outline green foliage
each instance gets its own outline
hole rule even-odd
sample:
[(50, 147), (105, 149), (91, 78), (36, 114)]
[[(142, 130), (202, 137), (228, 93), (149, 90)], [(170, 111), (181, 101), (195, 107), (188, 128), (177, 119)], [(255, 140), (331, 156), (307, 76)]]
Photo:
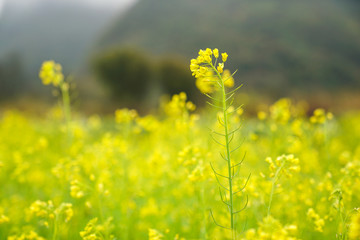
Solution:
[(26, 87), (24, 79), (22, 64), (21, 60), (17, 54), (10, 54), (0, 61), (0, 101), (6, 98), (13, 97), (17, 95), (22, 92), (25, 87)]
[(109, 50), (104, 53), (99, 55), (94, 59), (93, 64), (95, 72), (108, 88), (113, 98), (120, 100), (140, 101), (145, 99), (146, 91), (153, 83), (154, 69), (146, 55), (135, 50), (114, 48)]
[(194, 99), (200, 97), (194, 83), (194, 79), (189, 72), (188, 66), (182, 58), (170, 57), (166, 57), (159, 60), (158, 66), (158, 75), (160, 84), (164, 93), (172, 95), (181, 92), (186, 92), (189, 96), (190, 99)]
[(190, 99), (195, 99), (200, 97), (194, 83), (194, 79), (189, 72), (188, 66), (182, 58), (172, 56), (164, 57), (157, 59), (148, 57), (145, 53), (131, 49), (114, 48), (96, 56), (93, 61), (94, 70), (101, 81), (107, 86), (110, 91), (111, 96), (115, 99), (130, 102), (135, 102), (139, 104), (149, 100), (150, 97), (157, 100), (161, 95), (166, 94), (171, 95), (183, 91), (189, 94)]

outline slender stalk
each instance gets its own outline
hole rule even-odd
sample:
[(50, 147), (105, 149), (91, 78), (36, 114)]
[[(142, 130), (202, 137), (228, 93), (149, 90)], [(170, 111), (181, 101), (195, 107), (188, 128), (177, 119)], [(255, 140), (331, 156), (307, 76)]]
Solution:
[(203, 207), (203, 216), (204, 214), (203, 220), (201, 225), (200, 236), (201, 234), (201, 239), (206, 239), (207, 234), (206, 225), (206, 211), (205, 198), (204, 187), (203, 185), (205, 184), (202, 184), (202, 186), (200, 190), (200, 200), (201, 204)]
[(216, 73), (220, 81), (221, 90), (222, 98), (223, 123), (224, 130), (225, 144), (226, 156), (228, 171), (228, 181), (229, 189), (228, 187), (229, 193), (229, 206), (228, 204), (230, 215), (230, 226), (232, 233), (232, 239), (236, 239), (236, 233), (234, 223), (234, 212), (233, 195), (232, 174), (232, 168), (231, 155), (229, 137), (229, 128), (227, 111), (228, 105), (227, 107), (227, 102), (226, 91), (223, 78), (217, 70), (213, 65), (211, 65), (213, 69)]
[(284, 163), (282, 163), (282, 164), (277, 170), (272, 180), (272, 184), (271, 191), (269, 199), (269, 203), (268, 207), (267, 216), (270, 216), (270, 211), (273, 197), (275, 189), (275, 185), (279, 177), (281, 171), (284, 165)]
[(343, 214), (341, 210), (341, 203), (342, 199), (340, 196), (338, 199), (338, 214), (340, 218), (341, 224), (341, 232), (340, 234), (341, 240), (344, 240), (346, 236), (346, 225), (345, 220)]
[(67, 126), (68, 132), (70, 131), (71, 112), (70, 109), (70, 99), (68, 85), (65, 83), (63, 83), (60, 88), (61, 88), (63, 104), (64, 113)]
[[(206, 51), (202, 50), (199, 51), (199, 58), (191, 60), (190, 68), (196, 78), (202, 81), (209, 81), (213, 86), (210, 87), (218, 88), (219, 95), (213, 97), (206, 93), (204, 94), (214, 101), (214, 103), (208, 102), (207, 103), (220, 111), (222, 116), (218, 115), (218, 122), (223, 128), (223, 132), (212, 131), (211, 136), (216, 143), (223, 147), (225, 151), (220, 153), (221, 157), (227, 162), (227, 173), (218, 173), (210, 163), (219, 187), (220, 196), (222, 201), (228, 208), (230, 219), (230, 226), (218, 224), (214, 217), (211, 209), (209, 210), (215, 224), (220, 227), (226, 229), (231, 230), (232, 236), (232, 240), (236, 239), (235, 215), (239, 213), (245, 209), (247, 202), (243, 208), (239, 210), (235, 210), (235, 195), (243, 190), (246, 184), (244, 186), (241, 190), (234, 192), (233, 181), (235, 175), (239, 172), (242, 161), (236, 164), (234, 162), (231, 158), (231, 153), (238, 149), (240, 145), (231, 150), (230, 144), (233, 139), (235, 132), (239, 129), (231, 130), (230, 127), (229, 116), (237, 110), (237, 109), (229, 111), (229, 109), (232, 105), (234, 100), (234, 94), (241, 86), (227, 93), (225, 83), (234, 75), (236, 71), (230, 76), (226, 73), (223, 74), (224, 63), (227, 59), (227, 53), (222, 53), (222, 63), (219, 63), (216, 68), (216, 64), (219, 56), (218, 49), (214, 49), (213, 54), (211, 49), (207, 48)], [(222, 183), (219, 179), (219, 177), (227, 179), (228, 183)], [(223, 141), (218, 141), (213, 135), (221, 136)], [(212, 75), (210, 79), (202, 79), (203, 77), (208, 75), (209, 73)], [(215, 64), (213, 64), (212, 54), (215, 58)], [(228, 192), (229, 197), (226, 196)], [(225, 190), (225, 196), (223, 193)]]
[(234, 240), (235, 238), (234, 220), (233, 201), (233, 192), (231, 168), (230, 148), (229, 143), (228, 124), (227, 111), (226, 94), (224, 84), (222, 79), (221, 78), (222, 90), (222, 96), (223, 104), (222, 102), (223, 107), (224, 125), (225, 138), (226, 154), (228, 169), (228, 175), (229, 189), (230, 207), (231, 227), (233, 238)]
[(57, 239), (58, 225), (58, 216), (59, 215), (55, 214), (54, 224), (54, 228), (52, 240), (56, 240)]
[(62, 83), (60, 86), (62, 96), (63, 108), (66, 125), (67, 137), (67, 143), (70, 144), (71, 144), (72, 140), (71, 127), (70, 125), (71, 121), (71, 115), (70, 100), (69, 89), (69, 85), (66, 83)]

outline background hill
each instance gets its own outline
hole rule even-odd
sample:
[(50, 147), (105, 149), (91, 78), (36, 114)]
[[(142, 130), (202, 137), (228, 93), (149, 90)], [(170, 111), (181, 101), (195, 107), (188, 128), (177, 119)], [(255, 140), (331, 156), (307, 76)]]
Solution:
[[(43, 60), (53, 59), (62, 64), (66, 75), (73, 73), (80, 99), (93, 108), (94, 102), (99, 104), (99, 109), (104, 109), (108, 106), (127, 105), (129, 99), (115, 101), (119, 95), (138, 96), (139, 84), (132, 88), (127, 82), (117, 61), (123, 57), (118, 55), (131, 49), (143, 56), (138, 56), (151, 70), (151, 74), (144, 81), (136, 80), (146, 87), (140, 96), (146, 96), (144, 102), (157, 103), (160, 95), (164, 93), (172, 94), (183, 90), (196, 97), (197, 90), (188, 68), (189, 60), (195, 56), (200, 48), (215, 47), (228, 52), (230, 57), (227, 66), (232, 70), (238, 69), (236, 80), (245, 84), (247, 93), (252, 94), (251, 99), (256, 99), (260, 102), (271, 102), (280, 97), (287, 96), (312, 102), (317, 106), (333, 106), (338, 103), (339, 108), (354, 102), (360, 103), (360, 2), (353, 0), (338, 1), (334, 0), (255, 0), (180, 0), (101, 0), (6, 0), (0, 15), (0, 100), (15, 99), (19, 96), (49, 97), (48, 88), (42, 86), (37, 74)], [(109, 76), (109, 65), (111, 70), (112, 82), (106, 86), (103, 76)], [(117, 83), (126, 94), (120, 94), (113, 85)], [(137, 69), (124, 69), (129, 74)], [(140, 101), (133, 105), (144, 106)], [(125, 59), (126, 63), (136, 62)]]
[[(90, 4), (85, 1), (55, 0), (9, 0), (4, 3), (0, 19), (0, 65), (7, 69), (11, 68), (16, 61), (16, 68), (21, 68), (22, 75), (26, 78), (23, 82), (34, 89), (40, 85), (37, 73), (42, 62), (46, 60), (53, 59), (61, 63), (67, 72), (77, 71), (84, 66), (86, 59), (96, 40), (106, 26), (116, 14), (121, 14), (125, 8), (104, 6), (100, 4)], [(17, 84), (13, 79), (18, 78), (16, 72), (8, 72), (4, 73), (7, 77), (1, 78), (2, 74), (0, 70), (0, 84), (10, 80), (13, 84)], [(17, 61), (12, 60), (16, 56)]]
[(358, 1), (308, 0), (301, 1), (265, 0), (227, 0), (223, 1), (211, 0), (146, 0), (139, 2), (124, 15), (120, 16), (112, 25), (100, 41), (97, 49), (101, 50), (113, 45), (134, 46), (141, 48), (158, 55), (172, 53), (181, 54), (189, 58), (194, 57), (198, 48), (217, 47), (223, 51), (229, 51), (231, 58), (231, 69), (239, 69), (238, 77), (248, 86), (256, 87), (258, 91), (263, 90), (269, 92), (282, 94), (288, 91), (304, 90), (309, 91), (321, 89), (334, 90), (360, 88), (360, 23), (358, 13), (360, 9)]

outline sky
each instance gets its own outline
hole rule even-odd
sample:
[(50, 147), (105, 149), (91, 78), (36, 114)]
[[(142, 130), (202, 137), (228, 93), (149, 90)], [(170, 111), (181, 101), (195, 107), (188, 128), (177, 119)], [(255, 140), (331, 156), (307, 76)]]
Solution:
[(1, 15), (3, 5), (3, 1), (5, 0), (0, 0), (0, 17)]
[[(132, 3), (136, 1), (137, 0), (67, 0), (71, 2), (77, 1), (78, 2), (83, 2), (95, 7), (101, 7), (110, 8), (127, 6), (127, 5)], [(30, 7), (43, 1), (55, 1), (53, 0), (0, 0), (0, 18), (4, 6), (6, 2), (10, 2), (15, 5), (20, 9), (25, 8), (32, 8)], [(63, 1), (65, 0), (60, 0)]]

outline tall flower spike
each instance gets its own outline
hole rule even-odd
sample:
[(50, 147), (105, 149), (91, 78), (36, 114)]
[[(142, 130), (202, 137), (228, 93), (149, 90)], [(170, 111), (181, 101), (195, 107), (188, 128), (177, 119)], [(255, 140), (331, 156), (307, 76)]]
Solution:
[[(236, 112), (236, 110), (231, 110), (234, 99), (234, 94), (241, 86), (230, 92), (227, 92), (226, 87), (233, 87), (234, 85), (233, 75), (228, 70), (224, 70), (224, 64), (228, 56), (226, 52), (221, 54), (223, 62), (216, 65), (217, 58), (219, 57), (219, 52), (216, 48), (212, 51), (208, 48), (205, 50), (199, 50), (199, 56), (195, 59), (191, 60), (190, 69), (195, 77), (197, 87), (207, 96), (212, 100), (214, 100), (214, 103), (207, 102), (212, 106), (221, 110), (218, 120), (221, 126), (223, 126), (223, 132), (212, 131), (212, 136), (215, 142), (219, 144), (224, 149), (224, 154), (220, 153), (220, 154), (227, 164), (227, 174), (222, 174), (218, 173), (210, 162), (210, 164), (218, 184), (222, 202), (227, 206), (230, 217), (229, 226), (220, 225), (215, 219), (212, 210), (210, 213), (216, 225), (222, 227), (222, 228), (231, 230), (232, 239), (236, 239), (235, 216), (241, 212), (246, 208), (248, 201), (248, 197), (240, 209), (235, 209), (235, 195), (242, 193), (248, 181), (245, 182), (244, 186), (238, 187), (236, 192), (234, 190), (233, 181), (236, 175), (237, 175), (242, 164), (242, 159), (239, 163), (235, 163), (232, 159), (231, 154), (240, 147), (239, 146), (232, 148), (230, 144), (235, 134), (239, 128), (232, 130), (229, 124), (230, 115)], [(221, 99), (208, 95), (216, 90), (220, 92)], [(223, 184), (219, 179), (226, 179), (228, 184)], [(216, 58), (215, 63), (212, 62), (212, 54)]]
[(70, 140), (70, 125), (71, 117), (70, 100), (69, 87), (69, 83), (64, 80), (64, 76), (62, 72), (62, 66), (58, 63), (57, 63), (52, 60), (50, 61), (45, 61), (42, 65), (39, 73), (39, 77), (44, 85), (48, 85), (52, 84), (54, 86), (59, 88), (61, 92), (64, 112), (67, 128), (68, 135)]

